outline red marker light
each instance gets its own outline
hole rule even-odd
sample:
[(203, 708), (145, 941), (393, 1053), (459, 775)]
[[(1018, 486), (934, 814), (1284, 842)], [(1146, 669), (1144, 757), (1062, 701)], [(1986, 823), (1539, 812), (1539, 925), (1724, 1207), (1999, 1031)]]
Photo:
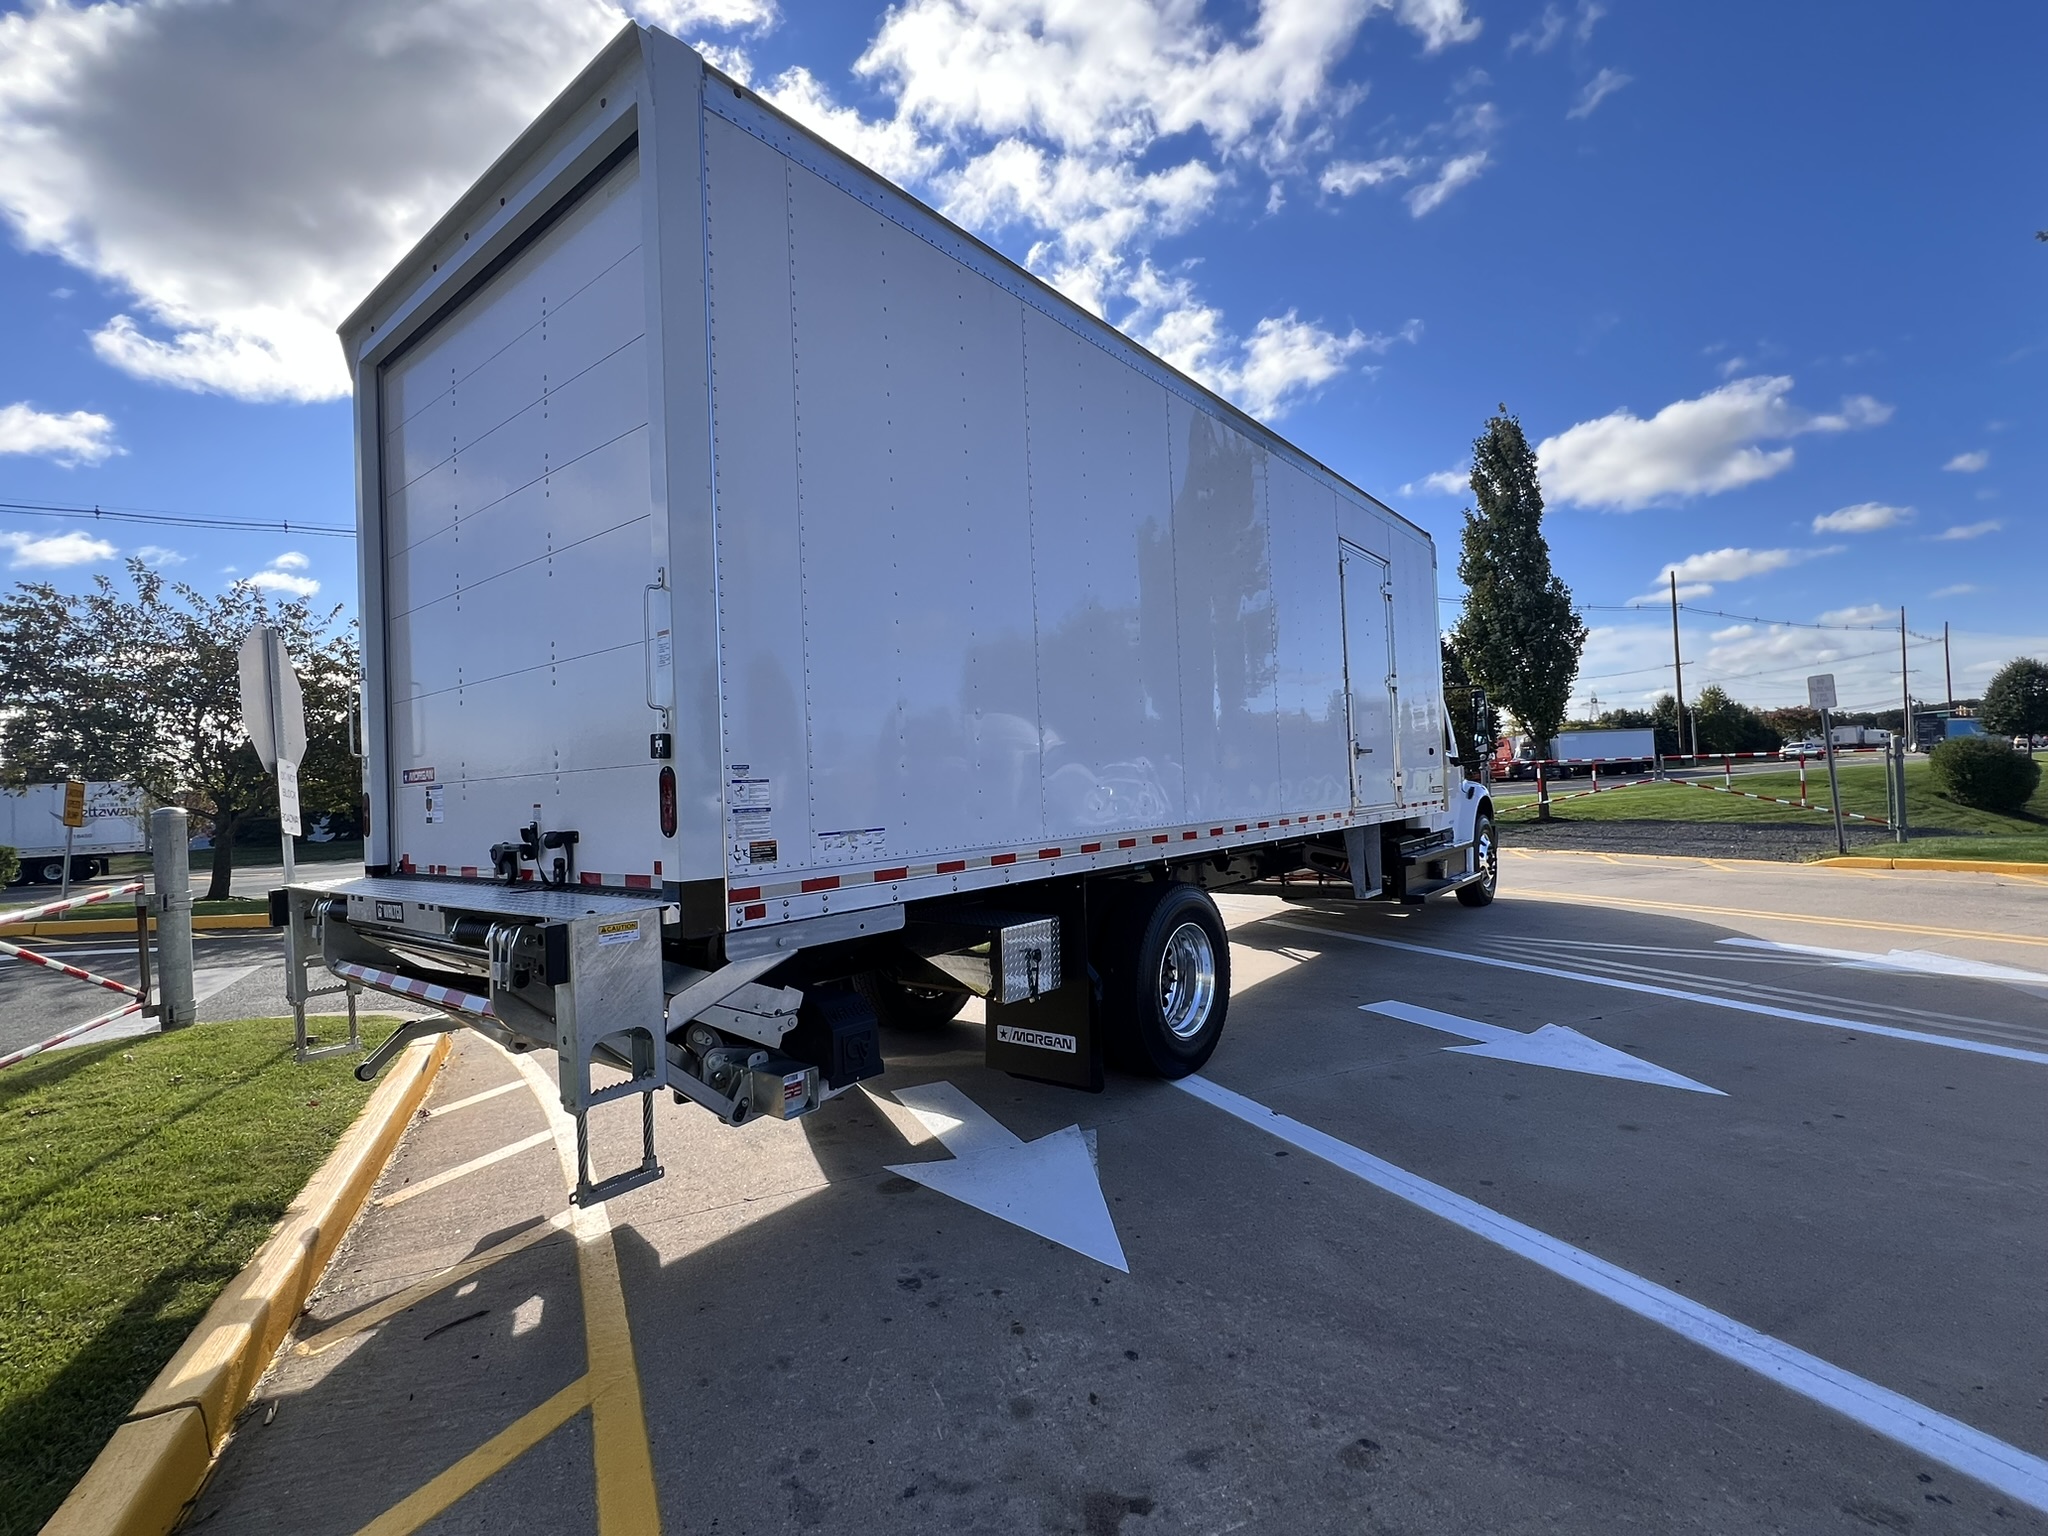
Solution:
[(674, 837), (677, 827), (677, 809), (676, 778), (673, 768), (664, 766), (659, 772), (659, 815), (661, 832), (664, 837)]

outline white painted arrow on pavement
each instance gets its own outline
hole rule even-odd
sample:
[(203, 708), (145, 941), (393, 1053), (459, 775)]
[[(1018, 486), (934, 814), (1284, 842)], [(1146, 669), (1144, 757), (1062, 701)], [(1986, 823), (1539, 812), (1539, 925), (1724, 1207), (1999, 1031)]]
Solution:
[(1479, 1042), (1445, 1049), (1457, 1053), (1506, 1060), (1723, 1096), (1724, 1092), (1603, 1044), (1567, 1027), (1549, 1024), (1527, 1034), (1398, 1001), (1361, 1005), (1361, 1009)]
[(888, 1170), (1128, 1274), (1129, 1268), (1104, 1198), (1088, 1141), (1078, 1124), (1026, 1144), (950, 1082), (942, 1081), (896, 1091), (893, 1097), (927, 1127), (953, 1155), (951, 1160), (891, 1165)]

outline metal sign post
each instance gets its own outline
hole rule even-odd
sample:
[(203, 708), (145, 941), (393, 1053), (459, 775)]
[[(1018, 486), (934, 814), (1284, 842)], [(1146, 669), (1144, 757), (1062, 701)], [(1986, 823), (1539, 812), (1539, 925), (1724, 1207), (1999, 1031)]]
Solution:
[(276, 774), (280, 813), (283, 874), (287, 884), (295, 879), (294, 839), (302, 833), (296, 769), (303, 760), (307, 742), (301, 689), (285, 647), (282, 632), (273, 626), (259, 625), (251, 630), (239, 650), (240, 691), (245, 727), (265, 769)]
[(1846, 839), (1838, 778), (1831, 715), (1837, 704), (1836, 682), (1833, 674), (1810, 675), (1807, 680), (1810, 706), (1820, 713), (1823, 744), (1830, 788), (1830, 798), (1839, 854), (1846, 855)]
[(62, 821), (66, 829), (64, 863), (60, 896), (68, 899), (72, 873), (72, 861), (76, 829), (84, 825), (86, 782), (75, 774), (66, 780)]

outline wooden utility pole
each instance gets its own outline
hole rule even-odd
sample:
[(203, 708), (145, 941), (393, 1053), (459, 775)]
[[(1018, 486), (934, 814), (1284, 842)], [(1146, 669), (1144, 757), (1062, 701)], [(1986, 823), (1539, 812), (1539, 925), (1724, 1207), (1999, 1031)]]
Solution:
[[(1680, 650), (1679, 612), (1675, 569), (1670, 574), (1670, 583), (1675, 685), (1675, 700), (1677, 712), (1678, 749), (1681, 756), (1685, 754), (1685, 698), (1683, 690), (1682, 665)], [(1697, 750), (1696, 728), (1694, 734), (1694, 746)]]

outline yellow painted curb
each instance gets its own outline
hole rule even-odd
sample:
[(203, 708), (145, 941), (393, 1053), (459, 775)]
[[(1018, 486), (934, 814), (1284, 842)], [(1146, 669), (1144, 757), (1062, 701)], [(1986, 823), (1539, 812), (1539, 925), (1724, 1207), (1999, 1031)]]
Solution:
[[(42, 937), (87, 936), (114, 934), (132, 935), (135, 930), (134, 918), (130, 916), (120, 919), (61, 921), (50, 921), (9, 926), (5, 930), (5, 936), (23, 934)], [(267, 913), (199, 914), (192, 919), (194, 931), (261, 929), (272, 927)], [(154, 933), (156, 925), (152, 918), (149, 929)]]
[(408, 1047), (257, 1253), (213, 1305), (51, 1519), (41, 1536), (165, 1536), (198, 1493), (231, 1427), (364, 1203), (450, 1051), (450, 1036)]
[(2048, 862), (2010, 862), (1933, 858), (1850, 856), (1823, 859), (1815, 862), (1826, 867), (1863, 869), (1887, 869), (1905, 871), (1998, 873), (2017, 875), (2048, 875)]

